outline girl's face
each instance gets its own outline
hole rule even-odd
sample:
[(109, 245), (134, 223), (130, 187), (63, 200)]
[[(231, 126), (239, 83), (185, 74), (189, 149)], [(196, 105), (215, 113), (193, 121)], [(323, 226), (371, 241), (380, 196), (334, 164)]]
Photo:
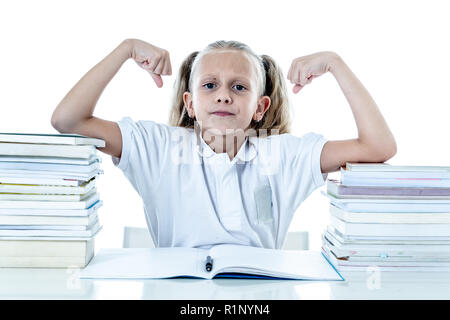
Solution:
[(220, 134), (225, 135), (232, 134), (237, 130), (241, 129), (245, 132), (248, 128), (252, 119), (259, 121), (270, 106), (270, 98), (266, 96), (259, 97), (259, 80), (256, 65), (242, 52), (234, 50), (217, 50), (204, 55), (198, 63), (193, 79), (192, 92), (185, 92), (183, 96), (185, 105), (191, 117), (195, 116), (202, 129), (202, 133), (209, 129), (212, 134)]

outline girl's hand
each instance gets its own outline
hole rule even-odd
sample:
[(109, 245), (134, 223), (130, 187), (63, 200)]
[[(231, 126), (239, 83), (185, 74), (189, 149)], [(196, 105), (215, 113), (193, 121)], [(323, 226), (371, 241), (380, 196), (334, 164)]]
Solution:
[(338, 57), (336, 53), (328, 51), (324, 52), (320, 52), (305, 56), (294, 59), (289, 70), (287, 77), (295, 86), (293, 87), (293, 91), (296, 95), (304, 86), (312, 82), (313, 79), (329, 71), (330, 69), (330, 65), (335, 58)]
[(171, 75), (172, 72), (169, 54), (167, 50), (162, 49), (143, 41), (136, 39), (126, 39), (130, 45), (131, 52), (131, 56), (136, 63), (142, 68), (150, 73), (158, 88), (160, 88), (164, 85), (161, 76), (162, 75)]

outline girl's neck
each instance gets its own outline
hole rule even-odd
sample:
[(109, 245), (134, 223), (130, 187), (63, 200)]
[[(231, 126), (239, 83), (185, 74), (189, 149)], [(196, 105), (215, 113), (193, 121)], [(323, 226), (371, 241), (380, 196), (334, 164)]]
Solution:
[(223, 153), (227, 153), (231, 161), (236, 155), (245, 141), (246, 137), (244, 133), (240, 134), (238, 129), (238, 133), (230, 135), (220, 135), (208, 136), (206, 142), (216, 154)]

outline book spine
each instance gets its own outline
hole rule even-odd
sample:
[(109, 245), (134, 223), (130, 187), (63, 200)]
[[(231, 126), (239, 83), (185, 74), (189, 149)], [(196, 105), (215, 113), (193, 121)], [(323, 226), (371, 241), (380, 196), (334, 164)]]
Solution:
[(20, 240), (0, 240), (0, 257), (60, 257), (81, 256), (85, 256), (94, 249), (94, 239), (79, 241), (43, 241), (36, 240), (32, 241)]
[(435, 236), (450, 237), (450, 224), (404, 224), (400, 225), (390, 224), (375, 224), (353, 223), (347, 223), (331, 215), (331, 223), (337, 230), (346, 235), (351, 236), (395, 236), (399, 237), (406, 236), (430, 237)]
[(98, 200), (98, 194), (96, 193), (89, 198), (84, 201), (60, 201), (56, 202), (48, 201), (0, 201), (0, 208), (6, 208), (29, 209), (85, 209)]
[(63, 217), (68, 216), (86, 216), (94, 212), (104, 204), (101, 200), (97, 200), (91, 205), (87, 208), (83, 209), (64, 209), (44, 208), (40, 209), (36, 208), (0, 208), (0, 215), (22, 215), (45, 216), (59, 216)]
[(86, 180), (66, 179), (58, 178), (52, 177), (54, 178), (32, 178), (14, 177), (10, 177), (0, 176), (0, 184), (16, 184), (35, 185), (58, 186), (71, 186), (78, 187), (81, 183)]
[(87, 265), (86, 261), (86, 257), (0, 257), (0, 268), (61, 268), (76, 267), (83, 268)]
[(403, 178), (414, 179), (450, 179), (450, 172), (414, 172), (416, 171), (410, 172), (406, 171), (394, 172), (396, 171), (388, 172), (383, 172), (361, 171), (349, 171), (343, 170), (341, 176), (346, 179), (399, 179)]
[(85, 146), (57, 145), (35, 144), (24, 144), (4, 143), (0, 143), (0, 154), (10, 156), (44, 156), (51, 157), (74, 158), (88, 159), (91, 155), (96, 154), (96, 150), (94, 146)]
[(429, 187), (450, 188), (450, 179), (411, 179), (413, 180), (405, 179), (366, 179), (368, 180), (349, 178), (342, 176), (341, 184), (346, 186), (369, 187), (378, 187), (382, 186), (387, 187)]

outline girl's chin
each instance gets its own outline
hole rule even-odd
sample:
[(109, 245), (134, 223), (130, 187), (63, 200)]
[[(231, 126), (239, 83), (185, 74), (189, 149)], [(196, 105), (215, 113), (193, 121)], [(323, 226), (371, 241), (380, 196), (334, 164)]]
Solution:
[(222, 126), (218, 125), (220, 126), (206, 126), (202, 128), (203, 133), (206, 133), (210, 135), (234, 135), (240, 132), (241, 133), (245, 131), (243, 128), (238, 128), (227, 126)]

